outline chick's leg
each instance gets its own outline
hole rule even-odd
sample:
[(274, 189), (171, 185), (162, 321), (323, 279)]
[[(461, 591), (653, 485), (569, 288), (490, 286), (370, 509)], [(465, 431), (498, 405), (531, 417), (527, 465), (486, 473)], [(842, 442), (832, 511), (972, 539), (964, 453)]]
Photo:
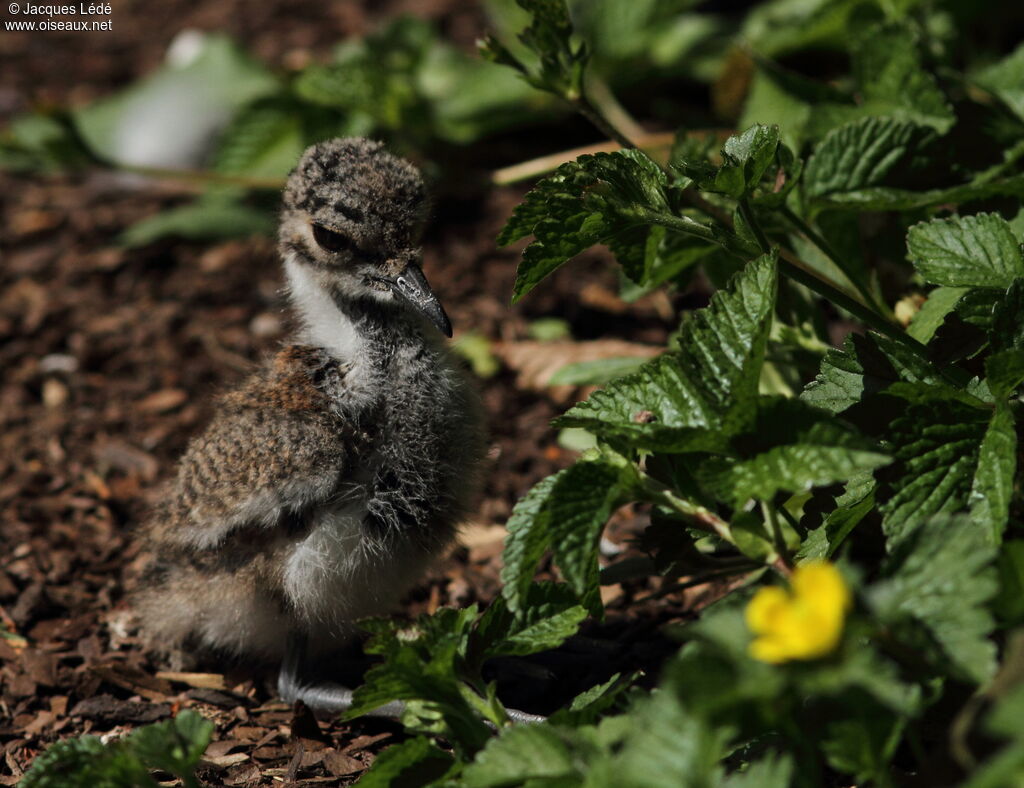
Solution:
[[(352, 707), (353, 691), (340, 684), (311, 679), (312, 673), (309, 667), (306, 636), (293, 634), (286, 643), (285, 654), (278, 676), (278, 693), (283, 700), (290, 704), (300, 701), (315, 712), (328, 716), (341, 714)], [(365, 716), (399, 719), (405, 711), (405, 704), (401, 701), (393, 701), (367, 712)], [(545, 721), (545, 717), (513, 709), (506, 709), (509, 719), (516, 723), (533, 723)]]

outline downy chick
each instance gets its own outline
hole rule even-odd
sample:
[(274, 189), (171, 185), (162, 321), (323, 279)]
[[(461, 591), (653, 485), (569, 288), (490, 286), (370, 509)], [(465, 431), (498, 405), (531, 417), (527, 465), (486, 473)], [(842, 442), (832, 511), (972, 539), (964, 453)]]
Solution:
[(212, 424), (187, 447), (169, 497), (142, 532), (145, 546), (153, 556), (134, 601), (139, 619), (154, 646), (165, 651), (200, 651), (284, 664), (278, 686), (285, 697), (329, 709), (345, 705), (330, 693), (304, 693), (306, 663), (351, 641), (357, 618), (386, 612), (421, 575), (428, 563), (448, 544), (473, 495), (483, 446), (480, 409), (473, 388), (443, 347), (441, 333), (451, 337), (450, 322), (420, 269), (418, 241), (427, 206), (419, 171), (372, 140), (351, 138), (320, 143), (307, 150), (290, 176), (284, 193), (279, 235), (290, 300), (303, 326), (298, 336), (263, 369), (221, 400)]

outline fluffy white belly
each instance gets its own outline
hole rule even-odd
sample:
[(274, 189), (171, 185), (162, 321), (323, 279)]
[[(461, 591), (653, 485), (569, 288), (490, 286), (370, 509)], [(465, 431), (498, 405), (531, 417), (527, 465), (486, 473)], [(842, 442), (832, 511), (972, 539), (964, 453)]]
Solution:
[(283, 585), (299, 621), (314, 639), (321, 637), (331, 641), (343, 641), (356, 632), (354, 622), (360, 618), (386, 613), (420, 576), (428, 557), (412, 544), (379, 541), (363, 532), (362, 523), (367, 513), (366, 499), (361, 499), (318, 514), (311, 530), (296, 546), (286, 562)]

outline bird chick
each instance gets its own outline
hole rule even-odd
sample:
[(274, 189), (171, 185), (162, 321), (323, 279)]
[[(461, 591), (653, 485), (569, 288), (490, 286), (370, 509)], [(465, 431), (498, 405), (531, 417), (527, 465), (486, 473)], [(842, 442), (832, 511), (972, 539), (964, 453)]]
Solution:
[(297, 337), (238, 389), (222, 398), (211, 425), (188, 445), (169, 496), (143, 529), (142, 539), (151, 557), (133, 604), (140, 622), (153, 646), (165, 651), (196, 651), (285, 664), (278, 685), (288, 701), (302, 696), (306, 661), (332, 652), (353, 639), (356, 619), (388, 611), (451, 539), (474, 493), (483, 446), (480, 408), (471, 385), (444, 348), (439, 334), (452, 335), (449, 320), (421, 271), (418, 243), (426, 212), (425, 187), (416, 168), (368, 139), (348, 138), (319, 143), (306, 151), (285, 186), (278, 238), (291, 300), (302, 327)]

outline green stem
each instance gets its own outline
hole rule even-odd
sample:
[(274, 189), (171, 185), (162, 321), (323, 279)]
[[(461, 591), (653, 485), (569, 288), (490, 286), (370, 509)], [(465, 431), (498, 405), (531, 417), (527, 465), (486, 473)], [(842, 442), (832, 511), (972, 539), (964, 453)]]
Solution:
[(735, 545), (735, 541), (728, 523), (706, 508), (678, 496), (670, 489), (652, 477), (644, 476), (643, 484), (639, 492), (649, 502), (663, 505), (685, 516), (692, 521), (696, 527), (714, 534), (731, 544)]
[(767, 501), (762, 501), (762, 512), (765, 519), (769, 526), (771, 532), (774, 548), (777, 555), (783, 565), (787, 570), (792, 569), (793, 563), (787, 548), (779, 519), (778, 513), (773, 505)]
[[(824, 238), (798, 215), (787, 206), (783, 205), (780, 210), (783, 216), (803, 235), (815, 246), (845, 275), (848, 280), (857, 290), (865, 302), (877, 308), (881, 306), (875, 300), (867, 285), (862, 281), (860, 276), (847, 265)], [(886, 314), (886, 310), (879, 309), (882, 314)]]
[(637, 145), (632, 142), (628, 137), (609, 122), (590, 102), (584, 94), (569, 99), (572, 106), (603, 134), (616, 142), (625, 149), (637, 149)]
[(753, 233), (764, 253), (768, 253), (772, 250), (765, 234), (757, 221), (749, 202), (746, 198), (741, 198), (738, 203), (739, 210), (741, 215)]
[(659, 599), (674, 593), (711, 582), (718, 579), (743, 575), (763, 568), (763, 566), (748, 561), (748, 564), (741, 567), (719, 570), (702, 574), (694, 577), (689, 580), (679, 582), (657, 590), (645, 599)]
[[(929, 366), (934, 366), (928, 355), (926, 346), (904, 332), (900, 327), (886, 319), (869, 301), (865, 303), (828, 281), (806, 263), (792, 255), (784, 249), (780, 249), (779, 271), (852, 314), (869, 327), (899, 343)], [(768, 241), (747, 201), (743, 199), (738, 202), (741, 215), (751, 228), (763, 249), (768, 250)], [(941, 369), (937, 369), (938, 373), (956, 386), (962, 387), (961, 383), (954, 380)]]
[(833, 285), (826, 283), (819, 275), (810, 273), (806, 268), (807, 264), (793, 258), (783, 250), (780, 254), (779, 269), (782, 273), (845, 310), (872, 329), (899, 343), (921, 360), (932, 365), (925, 346), (885, 319), (874, 310)]

